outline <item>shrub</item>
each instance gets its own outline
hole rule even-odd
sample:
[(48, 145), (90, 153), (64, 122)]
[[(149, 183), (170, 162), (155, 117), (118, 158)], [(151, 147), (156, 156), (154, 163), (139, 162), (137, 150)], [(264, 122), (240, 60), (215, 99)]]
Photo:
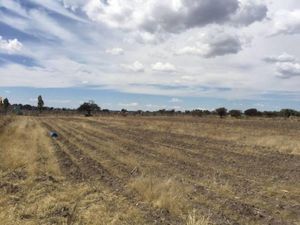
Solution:
[(210, 220), (209, 217), (200, 216), (200, 217), (196, 215), (196, 211), (194, 210), (191, 212), (190, 212), (187, 218), (187, 222), (186, 225), (206, 225), (210, 224)]
[(203, 115), (203, 111), (198, 109), (193, 110), (191, 113), (193, 116), (202, 116)]
[(92, 112), (100, 111), (100, 107), (96, 104), (95, 105), (94, 101), (88, 101), (90, 102), (86, 102), (81, 105), (80, 106), (78, 109), (78, 111), (86, 113), (85, 114), (85, 116), (92, 116)]
[(221, 118), (222, 118), (227, 115), (227, 109), (223, 107), (219, 108), (218, 108), (215, 110), (216, 112), (220, 117)]
[(282, 109), (279, 114), (284, 117), (288, 118), (292, 116), (298, 116), (298, 112), (296, 110), (288, 109)]
[(240, 110), (230, 110), (229, 113), (231, 117), (233, 117), (237, 118), (241, 117), (242, 114)]
[(260, 116), (261, 115), (261, 111), (260, 113), (257, 109), (254, 108), (249, 109), (245, 110), (244, 114), (247, 116)]

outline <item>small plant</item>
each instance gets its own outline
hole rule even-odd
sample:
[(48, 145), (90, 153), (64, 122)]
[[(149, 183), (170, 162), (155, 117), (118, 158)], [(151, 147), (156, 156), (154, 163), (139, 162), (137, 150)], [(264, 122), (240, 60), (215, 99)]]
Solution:
[(196, 215), (196, 210), (192, 210), (194, 211), (190, 212), (187, 218), (187, 222), (186, 225), (208, 225), (210, 221), (209, 217), (200, 216), (200, 217)]

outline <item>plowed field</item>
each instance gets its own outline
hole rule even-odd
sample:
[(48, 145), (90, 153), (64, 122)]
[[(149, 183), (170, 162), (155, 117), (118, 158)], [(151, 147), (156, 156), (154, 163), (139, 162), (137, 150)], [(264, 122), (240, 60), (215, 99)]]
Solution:
[[(284, 119), (231, 119), (179, 117), (107, 117), (90, 118), (78, 117), (4, 117), (0, 119), (0, 224), (55, 224), (148, 225), (157, 224), (161, 225), (242, 224), (300, 224), (300, 121)], [(59, 138), (50, 138), (49, 131), (56, 131)]]

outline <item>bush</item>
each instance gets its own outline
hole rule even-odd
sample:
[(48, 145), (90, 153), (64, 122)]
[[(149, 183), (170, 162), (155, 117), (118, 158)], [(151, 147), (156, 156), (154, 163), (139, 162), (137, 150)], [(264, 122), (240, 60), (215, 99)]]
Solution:
[(247, 116), (259, 116), (263, 114), (257, 110), (258, 109), (252, 108), (250, 109), (245, 110), (244, 114)]
[(85, 114), (85, 116), (90, 117), (88, 116), (92, 116), (92, 112), (100, 111), (100, 107), (92, 101), (88, 101), (90, 102), (86, 102), (81, 105), (80, 106), (78, 109), (78, 111), (86, 113)]
[(240, 110), (230, 110), (229, 113), (231, 117), (237, 118), (241, 117), (242, 114)]
[(215, 110), (216, 112), (220, 117), (221, 118), (222, 118), (227, 115), (227, 109), (223, 107), (219, 108), (218, 108)]
[(299, 114), (300, 113), (295, 110), (289, 109), (282, 109), (279, 114), (284, 117), (287, 118), (291, 117), (292, 116), (298, 116)]
[(202, 116), (203, 115), (203, 111), (198, 109), (193, 110), (191, 113), (193, 116)]
[(279, 116), (279, 113), (275, 111), (265, 111), (261, 113), (263, 114), (262, 115), (266, 117), (270, 117), (270, 118)]

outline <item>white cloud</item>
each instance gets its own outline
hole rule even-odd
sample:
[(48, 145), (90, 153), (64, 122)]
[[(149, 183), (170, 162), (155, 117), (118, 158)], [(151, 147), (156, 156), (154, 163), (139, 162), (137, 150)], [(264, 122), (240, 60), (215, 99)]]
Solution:
[(278, 73), (278, 77), (286, 79), (289, 78), (297, 76), (300, 76), (300, 63), (297, 63), (285, 62), (283, 63), (277, 63), (276, 65)]
[(276, 69), (277, 73), (277, 77), (286, 79), (291, 78), (296, 76), (300, 76), (300, 64), (295, 57), (286, 53), (284, 53), (278, 56), (269, 56), (264, 58), (264, 61), (268, 63), (272, 63), (275, 64)]
[(173, 98), (169, 101), (172, 103), (177, 103), (183, 101), (181, 99), (177, 98)]
[(123, 55), (124, 54), (124, 50), (121, 48), (111, 48), (113, 49), (108, 49), (107, 48), (106, 53), (113, 55)]
[(209, 58), (212, 57), (221, 56), (229, 54), (236, 54), (242, 50), (243, 45), (247, 43), (247, 39), (238, 34), (220, 27), (214, 27), (202, 33), (191, 42), (195, 44), (191, 46), (186, 46), (176, 51), (176, 55), (195, 55)]
[(153, 71), (162, 72), (174, 72), (176, 71), (176, 67), (170, 63), (166, 62), (168, 63), (157, 62), (157, 63), (151, 65), (153, 66), (151, 66)]
[(135, 108), (139, 106), (139, 103), (137, 102), (132, 102), (130, 103), (119, 103), (117, 104), (121, 107), (123, 107), (131, 109), (137, 109)]
[[(39, 66), (26, 65), (26, 60), (9, 60), (15, 57), (7, 57), (0, 69), (0, 86), (5, 87), (13, 86), (32, 87), (82, 87), (96, 86), (125, 93), (145, 94), (170, 96), (179, 98), (193, 96), (211, 97), (233, 99), (256, 98), (262, 93), (274, 91), (278, 93), (286, 91), (299, 92), (298, 60), (300, 56), (297, 35), (288, 35), (266, 36), (272, 28), (272, 20), (262, 22), (266, 8), (257, 1), (240, 0), (240, 5), (236, 9), (235, 0), (150, 0), (146, 1), (136, 0), (109, 0), (105, 1), (93, 0), (46, 0), (44, 6), (49, 10), (43, 10), (43, 1), (34, 0), (39, 6), (26, 7), (26, 4), (18, 4), (18, 0), (1, 0), (13, 13), (7, 14), (3, 11), (0, 15), (1, 22), (25, 34), (15, 37), (24, 44), (21, 54), (36, 62)], [(276, 12), (286, 9), (287, 15), (294, 11), (290, 5), (297, 6), (300, 2), (293, 0), (267, 0), (269, 11), (268, 16), (272, 19)], [(296, 34), (297, 22), (286, 22), (283, 17), (279, 22), (290, 25), (279, 26), (282, 34)], [(76, 20), (63, 18), (54, 13), (50, 13), (49, 9), (64, 15), (66, 11), (87, 20), (86, 11), (94, 21), (83, 22)], [(108, 57), (108, 54), (121, 54), (120, 46), (126, 50), (126, 57)], [(269, 56), (269, 61), (275, 64), (264, 63), (260, 60), (265, 56)], [(295, 56), (275, 56), (282, 52), (289, 52)], [(245, 47), (248, 42), (246, 35), (253, 37), (252, 44)], [(275, 72), (281, 77), (292, 78), (278, 81)], [(173, 57), (177, 49), (181, 57)], [(105, 2), (109, 2), (116, 5), (99, 5)], [(94, 7), (88, 8), (90, 2), (94, 2)], [(180, 71), (175, 73), (169, 73), (175, 69)], [(162, 71), (169, 71), (162, 76)], [(1, 31), (5, 37), (6, 30)], [(158, 67), (153, 71), (151, 66)], [(56, 4), (63, 1), (64, 5)], [(156, 43), (150, 46), (146, 43)], [(279, 64), (289, 62), (293, 64)], [(26, 42), (21, 38), (26, 37)], [(23, 17), (15, 16), (15, 13)], [(196, 55), (202, 57), (190, 57)]]
[[(78, 21), (85, 22), (85, 20), (78, 16), (77, 16), (69, 11), (70, 10), (65, 9), (69, 7), (61, 7), (61, 5), (59, 1), (47, 0), (39, 1), (41, 0), (27, 0), (29, 1), (42, 6), (54, 12), (62, 15), (71, 19), (77, 20)], [(75, 3), (76, 3), (76, 0), (71, 0)]]
[(260, 21), (264, 19), (267, 15), (268, 10), (267, 6), (260, 1), (256, 0), (240, 0), (240, 6), (236, 13), (231, 17), (232, 21), (237, 24), (242, 25), (249, 25), (257, 21)]
[(135, 72), (144, 72), (144, 65), (138, 61), (136, 61), (132, 64), (121, 64), (121, 66), (128, 70)]
[(154, 33), (158, 31), (177, 32), (192, 27), (203, 26), (210, 23), (222, 23), (227, 20), (229, 16), (237, 10), (239, 6), (237, 0), (150, 0), (146, 1), (134, 0), (110, 0), (106, 2), (95, 0), (89, 0), (84, 9), (88, 16), (92, 19), (106, 24), (111, 27), (134, 30), (137, 29), (141, 29), (151, 33)]
[(70, 9), (73, 11), (75, 11), (82, 7), (86, 4), (87, 1), (85, 0), (61, 0), (65, 8)]
[(297, 59), (293, 56), (286, 53), (282, 53), (281, 55), (277, 56), (268, 56), (264, 58), (264, 62), (265, 61), (269, 63), (284, 62), (295, 62), (296, 60)]
[[(176, 33), (195, 27), (203, 27), (209, 24), (214, 24), (235, 23), (248, 25), (256, 21), (262, 20), (266, 15), (267, 8), (264, 4), (246, 0), (150, 0), (146, 1), (134, 0), (110, 0), (106, 1), (90, 0), (82, 7), (90, 19), (105, 24), (110, 27), (119, 28), (126, 30), (139, 30), (151, 33), (159, 33), (163, 32)], [(73, 7), (79, 7), (77, 2)]]
[(280, 34), (299, 34), (300, 32), (300, 9), (296, 9), (292, 11), (282, 10), (281, 10), (275, 13), (273, 20), (273, 29), (272, 33), (273, 35)]
[(17, 40), (19, 39), (14, 39), (4, 40), (0, 35), (0, 51), (1, 49), (9, 53), (14, 53), (20, 51), (21, 51), (21, 50), (23, 46), (23, 44), (22, 43)]

